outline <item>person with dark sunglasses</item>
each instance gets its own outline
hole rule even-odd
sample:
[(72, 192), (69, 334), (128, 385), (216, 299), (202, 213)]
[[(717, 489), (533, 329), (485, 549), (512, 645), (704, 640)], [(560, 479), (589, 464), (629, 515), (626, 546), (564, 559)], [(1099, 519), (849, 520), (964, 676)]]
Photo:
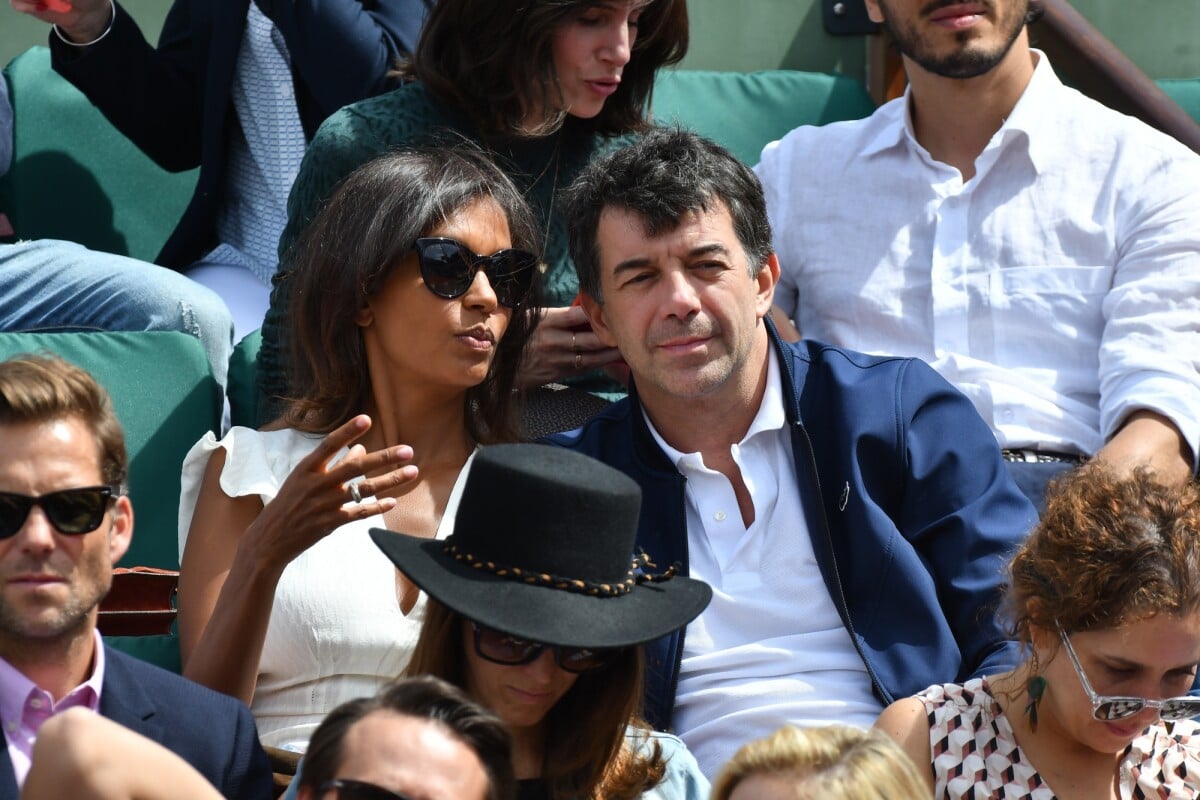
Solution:
[[(566, 382), (579, 389), (623, 394), (623, 387), (599, 370), (619, 365), (619, 353), (595, 336), (582, 309), (572, 305), (579, 287), (567, 246), (566, 219), (559, 206), (566, 188), (594, 156), (612, 149), (623, 137), (645, 131), (650, 125), (650, 99), (657, 71), (680, 61), (687, 52), (689, 34), (687, 0), (439, 0), (431, 9), (414, 52), (401, 66), (402, 87), (374, 99), (349, 105), (328, 119), (309, 145), (289, 199), (287, 224), (281, 237), (278, 275), (287, 276), (299, 268), (290, 248), (353, 167), (399, 146), (465, 139), (484, 147), (521, 188), (537, 215), (543, 251), (546, 308), (522, 367), (521, 384), (528, 389), (552, 382)], [(283, 392), (290, 355), (288, 317), (294, 280), (276, 279), (264, 324), (256, 378), (268, 397)]]
[[(22, 355), (0, 362), (0, 587), (0, 765), (0, 799), (90, 797), (69, 783), (47, 788), (45, 778), (64, 780), (70, 775), (60, 758), (101, 758), (91, 764), (114, 763), (97, 750), (153, 737), (164, 758), (195, 779), (172, 788), (210, 784), (229, 800), (258, 800), (270, 792), (271, 772), (249, 710), (243, 704), (125, 654), (104, 641), (97, 628), (97, 609), (112, 587), (113, 571), (132, 543), (134, 524), (133, 502), (125, 490), (128, 462), (123, 433), (107, 393), (86, 371), (55, 356)], [(65, 752), (57, 732), (77, 731), (86, 728), (81, 747)]]
[(183, 465), (181, 516), (180, 638), (185, 675), (252, 704), (264, 742), (274, 747), (301, 748), (320, 719), (343, 701), (372, 694), (403, 670), (416, 639), (424, 604), (419, 592), (369, 541), (370, 526), (396, 525), (428, 538), (443, 538), (451, 531), (465, 466), (479, 445), (521, 439), (515, 376), (538, 315), (537, 229), (515, 185), (479, 151), (466, 145), (458, 148), (402, 150), (366, 164), (350, 176), (299, 242), (289, 323), (295, 354), (283, 417), (263, 431), (234, 427), (221, 442), (210, 435), (195, 446)]
[(1196, 798), (1200, 792), (1200, 699), (1190, 695), (1200, 660), (1200, 486), (1167, 486), (1146, 467), (1125, 475), (1094, 461), (1050, 485), (1044, 516), (1009, 565), (1006, 613), (1028, 656), (1014, 671), (957, 684), (939, 685), (889, 706), (876, 725), (897, 740), (918, 764), (930, 764), (933, 770), (923, 772), (938, 798)]
[(637, 485), (619, 472), (583, 455), (543, 445), (511, 444), (483, 448), (469, 471), (452, 536), (440, 542), (375, 528), (371, 536), (398, 568), (430, 597), (421, 634), (405, 675), (431, 674), (455, 684), (503, 719), (513, 737), (513, 763), (521, 800), (623, 800), (637, 797), (659, 800), (705, 800), (709, 786), (692, 756), (675, 736), (650, 732), (641, 715), (642, 673), (646, 666), (641, 644), (681, 628), (701, 612), (713, 594), (706, 583), (677, 575), (670, 566), (653, 564), (651, 554), (633, 554), (641, 492)]
[[(515, 791), (511, 754), (511, 738), (501, 721), (457, 688), (431, 676), (396, 681), (376, 695), (344, 703), (326, 717), (312, 737), (303, 772), (287, 796), (310, 800), (513, 800)], [(48, 721), (37, 743), (33, 767), (23, 789), (22, 800), (58, 800), (83, 797), (93, 800), (223, 800), (221, 794), (194, 768), (156, 742), (80, 708), (73, 708)]]

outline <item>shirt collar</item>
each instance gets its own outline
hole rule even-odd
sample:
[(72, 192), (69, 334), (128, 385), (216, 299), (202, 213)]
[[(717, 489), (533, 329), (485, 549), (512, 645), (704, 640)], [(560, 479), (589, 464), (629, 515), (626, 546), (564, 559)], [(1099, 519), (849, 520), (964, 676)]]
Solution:
[[(756, 435), (763, 432), (776, 431), (783, 428), (786, 422), (778, 358), (775, 347), (769, 344), (766, 384), (762, 399), (756, 414), (742, 439), (738, 444), (742, 446)], [(641, 410), (649, 431), (668, 459), (682, 472), (684, 467), (698, 462), (700, 454), (689, 454), (676, 449), (666, 442), (657, 430), (643, 406)]]
[[(22, 718), (26, 704), (31, 694), (42, 691), (36, 684), (4, 659), (0, 657), (0, 723), (6, 730), (13, 721), (19, 722)], [(71, 697), (76, 700), (69, 705), (84, 705), (94, 712), (99, 712), (99, 703), (105, 668), (105, 656), (103, 642), (98, 630), (93, 629), (93, 664), (91, 675), (82, 683), (66, 694), (55, 706), (60, 706)]]
[(1029, 83), (993, 141), (1004, 144), (1011, 138), (1018, 138), (1024, 142), (1031, 162), (1038, 173), (1051, 166), (1055, 158), (1053, 151), (1054, 137), (1044, 135), (1048, 120), (1052, 120), (1061, 113), (1055, 104), (1060, 103), (1062, 83), (1053, 70), (1043, 51), (1032, 49), (1036, 62), (1034, 73)]
[[(1039, 173), (1053, 161), (1051, 137), (1035, 135), (1034, 131), (1045, 126), (1045, 120), (1053, 118), (1057, 113), (1054, 107), (1057, 91), (1062, 85), (1042, 51), (1030, 48), (1036, 59), (1034, 74), (1009, 116), (993, 138), (994, 144), (1004, 144), (1015, 137), (1024, 140), (1031, 162)], [(912, 147), (924, 151), (916, 138), (911, 115), (911, 85), (907, 85), (902, 96), (883, 105), (875, 113), (880, 123), (875, 134), (862, 149), (862, 155), (868, 156), (885, 151), (905, 141)]]

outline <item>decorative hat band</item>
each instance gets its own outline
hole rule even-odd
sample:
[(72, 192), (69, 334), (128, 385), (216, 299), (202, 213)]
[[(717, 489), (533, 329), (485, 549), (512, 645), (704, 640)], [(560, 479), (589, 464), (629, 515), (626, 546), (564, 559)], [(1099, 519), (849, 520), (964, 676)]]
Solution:
[(534, 572), (479, 559), (468, 553), (462, 553), (454, 543), (446, 542), (443, 548), (445, 553), (453, 558), (474, 568), (487, 571), (499, 577), (517, 580), (530, 585), (537, 585), (597, 597), (616, 597), (628, 594), (637, 584), (664, 582), (678, 574), (680, 567), (678, 561), (661, 573), (649, 573), (642, 570), (656, 566), (644, 551), (640, 551), (633, 559), (630, 570), (625, 580), (617, 583), (598, 583), (581, 579), (558, 576), (547, 573)]

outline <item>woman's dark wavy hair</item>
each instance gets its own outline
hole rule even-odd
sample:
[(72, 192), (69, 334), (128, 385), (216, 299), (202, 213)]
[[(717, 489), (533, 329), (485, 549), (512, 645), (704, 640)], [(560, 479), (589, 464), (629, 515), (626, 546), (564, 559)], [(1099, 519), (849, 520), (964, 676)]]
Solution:
[[(401, 76), (419, 80), (439, 103), (458, 109), (473, 119), (485, 133), (513, 136), (544, 136), (561, 127), (566, 115), (559, 112), (534, 129), (524, 129), (525, 118), (532, 108), (556, 109), (562, 104), (554, 68), (552, 42), (555, 30), (589, 8), (600, 4), (599, 0), (438, 0), (425, 22), (415, 53), (400, 69)], [(618, 90), (605, 102), (602, 112), (588, 123), (599, 133), (609, 135), (641, 130), (647, 126), (646, 114), (657, 69), (680, 62), (687, 52), (689, 35), (686, 0), (651, 0), (640, 16), (637, 35), (629, 63), (624, 68)]]
[[(625, 745), (627, 725), (649, 730), (641, 715), (642, 681), (644, 657), (641, 647), (629, 647), (602, 668), (580, 674), (576, 682), (547, 714), (542, 778), (547, 782), (552, 800), (633, 800), (658, 784), (666, 771), (659, 745), (655, 742), (648, 756), (639, 754)], [(434, 675), (463, 689), (467, 686), (463, 615), (429, 598), (422, 628), (405, 676)]]
[(479, 759), (488, 777), (487, 800), (513, 800), (517, 791), (513, 772), (510, 735), (500, 719), (471, 699), (461, 690), (445, 681), (429, 676), (397, 680), (375, 695), (346, 702), (334, 709), (314, 732), (306, 753), (300, 783), (317, 797), (321, 786), (336, 778), (343, 762), (343, 743), (351, 727), (373, 712), (386, 711), (439, 724), (454, 738), (470, 748)]
[[(410, 253), (416, 239), (474, 202), (488, 197), (499, 205), (508, 223), (513, 247), (540, 254), (539, 235), (531, 213), (516, 186), (480, 150), (463, 143), (454, 147), (405, 149), (381, 157), (359, 167), (340, 186), (297, 243), (290, 314), (290, 389), (283, 416), (288, 426), (314, 433), (327, 433), (367, 408), (372, 389), (361, 330), (355, 322), (356, 315)], [(465, 393), (467, 433), (478, 444), (519, 439), (517, 374), (522, 355), (540, 316), (536, 277), (529, 297), (514, 309), (485, 380)]]

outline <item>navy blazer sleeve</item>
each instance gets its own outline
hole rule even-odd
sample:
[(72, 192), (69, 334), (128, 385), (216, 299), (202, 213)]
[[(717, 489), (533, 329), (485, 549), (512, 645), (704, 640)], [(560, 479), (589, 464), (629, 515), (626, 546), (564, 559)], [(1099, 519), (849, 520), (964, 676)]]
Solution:
[(105, 676), (101, 694), (101, 713), (106, 717), (162, 745), (182, 758), (204, 776), (228, 800), (269, 800), (273, 795), (273, 781), (269, 762), (259, 742), (256, 726), (248, 708), (239, 701), (107, 647)]
[(964, 679), (1007, 671), (1019, 661), (1017, 645), (1008, 639), (997, 616), (1004, 567), (1036, 521), (1036, 511), (1014, 485), (1000, 457), (994, 436), (967, 398), (921, 360), (907, 360), (896, 400), (900, 418), (906, 420), (902, 443), (908, 463), (906, 483), (896, 522), (933, 574), (945, 615), (962, 652)]

